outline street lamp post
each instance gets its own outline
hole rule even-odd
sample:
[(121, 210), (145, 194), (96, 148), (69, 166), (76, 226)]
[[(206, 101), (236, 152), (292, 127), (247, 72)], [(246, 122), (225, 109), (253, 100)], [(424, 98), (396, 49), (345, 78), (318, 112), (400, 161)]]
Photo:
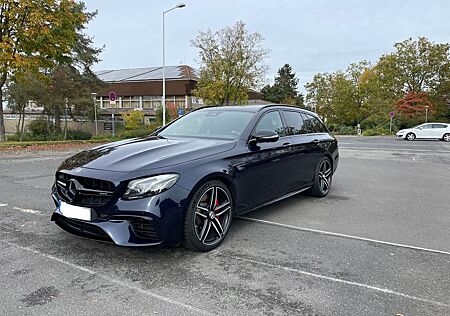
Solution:
[(165, 14), (175, 9), (185, 7), (185, 4), (181, 3), (168, 10), (162, 12), (162, 25), (163, 23), (162, 32), (162, 57), (163, 65), (162, 69), (163, 73), (163, 84), (162, 82), (163, 88), (162, 102), (163, 116), (163, 126), (167, 125), (166, 124), (166, 107), (165, 100), (166, 96), (165, 77)]
[(428, 121), (428, 110), (429, 106), (425, 106), (426, 114), (426, 122), (425, 123), (429, 122)]
[(93, 96), (94, 106), (94, 111), (95, 127), (95, 133), (96, 137), (98, 135), (98, 131), (97, 116), (96, 98), (96, 97), (97, 93), (94, 92), (90, 94)]

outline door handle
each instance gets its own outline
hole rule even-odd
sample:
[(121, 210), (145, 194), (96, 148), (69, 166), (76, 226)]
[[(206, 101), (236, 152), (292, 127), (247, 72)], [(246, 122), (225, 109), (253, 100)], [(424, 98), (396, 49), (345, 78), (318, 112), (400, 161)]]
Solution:
[(281, 146), (284, 148), (288, 148), (293, 144), (289, 143), (285, 143)]
[(314, 142), (312, 143), (317, 144), (321, 142), (317, 139), (316, 139), (312, 141)]

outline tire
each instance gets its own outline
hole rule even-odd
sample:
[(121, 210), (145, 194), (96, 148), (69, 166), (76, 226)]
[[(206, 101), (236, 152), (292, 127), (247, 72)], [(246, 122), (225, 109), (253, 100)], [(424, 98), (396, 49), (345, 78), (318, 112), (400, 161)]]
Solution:
[(407, 140), (411, 141), (415, 140), (416, 136), (414, 133), (408, 133), (405, 138)]
[(447, 134), (444, 134), (442, 139), (447, 142), (450, 142), (450, 133), (445, 133)]
[(333, 173), (331, 160), (327, 156), (323, 156), (317, 165), (314, 180), (313, 186), (308, 190), (308, 194), (312, 196), (319, 197), (325, 197), (329, 193), (331, 186)]
[(220, 181), (214, 180), (207, 182), (197, 189), (190, 202), (185, 216), (183, 246), (190, 250), (202, 252), (210, 251), (220, 245), (225, 238), (229, 230), (231, 223), (233, 211), (233, 202), (231, 193), (225, 184)]

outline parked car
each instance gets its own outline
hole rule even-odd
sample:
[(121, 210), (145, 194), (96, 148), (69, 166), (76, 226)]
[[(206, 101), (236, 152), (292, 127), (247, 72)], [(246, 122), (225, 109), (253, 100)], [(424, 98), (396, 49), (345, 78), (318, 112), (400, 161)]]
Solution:
[(444, 123), (426, 123), (414, 127), (409, 129), (404, 129), (397, 132), (396, 137), (398, 138), (402, 138), (407, 140), (412, 141), (416, 139), (438, 139), (450, 142), (450, 124)]
[(110, 242), (125, 246), (149, 246), (163, 243), (182, 244), (189, 249), (206, 252), (218, 246), (228, 233), (233, 216), (245, 213), (260, 207), (304, 191), (316, 197), (325, 197), (330, 190), (333, 175), (337, 167), (339, 158), (337, 142), (316, 114), (293, 107), (276, 105), (252, 106), (206, 107), (192, 112), (180, 118), (146, 138), (138, 138), (111, 143), (81, 152), (63, 162), (57, 171), (52, 196), (57, 207), (51, 218), (59, 227), (72, 234)]

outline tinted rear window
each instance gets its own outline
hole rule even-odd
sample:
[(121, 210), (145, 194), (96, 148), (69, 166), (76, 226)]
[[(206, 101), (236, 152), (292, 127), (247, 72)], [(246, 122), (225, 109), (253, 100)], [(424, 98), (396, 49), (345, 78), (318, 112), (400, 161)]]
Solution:
[(283, 111), (283, 115), (285, 119), (286, 123), (287, 133), (290, 135), (295, 135), (304, 134), (308, 133), (304, 126), (304, 124), (302, 116), (299, 112), (289, 111)]
[(328, 133), (328, 131), (322, 122), (317, 118), (311, 115), (302, 113), (304, 119), (304, 123), (306, 130), (310, 133)]

